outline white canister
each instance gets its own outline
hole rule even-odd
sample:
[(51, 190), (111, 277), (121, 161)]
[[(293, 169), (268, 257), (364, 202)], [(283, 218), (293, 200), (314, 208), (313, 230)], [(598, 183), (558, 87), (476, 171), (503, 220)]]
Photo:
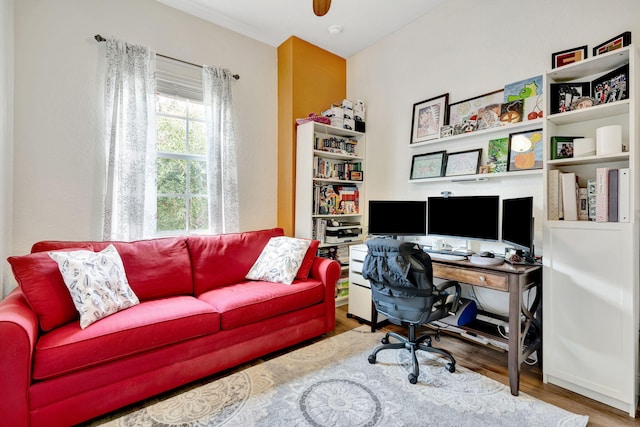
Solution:
[(596, 155), (596, 144), (594, 138), (577, 138), (573, 140), (573, 157), (582, 157)]
[(601, 127), (596, 129), (596, 147), (597, 155), (613, 154), (622, 152), (622, 125), (612, 125)]

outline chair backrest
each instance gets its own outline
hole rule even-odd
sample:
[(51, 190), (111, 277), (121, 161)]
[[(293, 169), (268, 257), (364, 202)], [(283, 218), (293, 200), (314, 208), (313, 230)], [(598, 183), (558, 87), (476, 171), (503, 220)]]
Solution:
[(418, 323), (423, 323), (430, 317), (434, 303), (441, 300), (439, 293), (434, 291), (432, 266), (430, 257), (415, 244), (391, 239), (372, 239), (367, 242), (368, 252), (363, 265), (362, 276), (370, 282), (372, 291), (372, 298), (377, 310), (386, 316), (394, 323), (398, 324), (403, 322)]

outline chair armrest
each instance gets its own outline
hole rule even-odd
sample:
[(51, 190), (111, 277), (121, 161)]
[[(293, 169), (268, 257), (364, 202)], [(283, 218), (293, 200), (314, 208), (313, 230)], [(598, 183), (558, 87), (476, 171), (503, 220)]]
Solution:
[(449, 314), (453, 315), (457, 312), (460, 300), (461, 288), (460, 284), (456, 281), (450, 280), (442, 282), (436, 286), (439, 292), (443, 292), (447, 289), (453, 287), (455, 288), (454, 297), (453, 302), (452, 300), (450, 311), (449, 309)]
[(0, 401), (0, 412), (2, 416), (4, 425), (23, 426), (29, 425), (29, 389), (31, 382), (31, 376), (34, 350), (38, 335), (38, 322), (36, 314), (32, 311), (21, 292), (17, 288), (0, 302), (0, 356), (0, 393), (3, 397)]
[(341, 274), (341, 269), (340, 265), (337, 261), (325, 258), (315, 257), (310, 273), (309, 277), (313, 279), (319, 280), (325, 285), (325, 293), (324, 295), (326, 307), (326, 314), (325, 316), (326, 322), (325, 326), (326, 332), (332, 331), (335, 327), (335, 306), (336, 284)]

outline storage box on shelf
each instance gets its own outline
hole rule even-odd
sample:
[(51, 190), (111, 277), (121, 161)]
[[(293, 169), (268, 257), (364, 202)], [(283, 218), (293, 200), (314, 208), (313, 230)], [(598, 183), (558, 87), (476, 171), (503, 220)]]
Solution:
[(363, 133), (313, 122), (298, 125), (297, 132), (295, 222), (295, 233), (297, 237), (313, 238), (320, 241), (319, 255), (337, 259), (343, 267), (342, 279), (338, 284), (336, 305), (347, 303), (349, 264), (349, 246), (363, 242), (362, 222), (363, 218), (365, 137)]
[[(543, 330), (544, 352), (543, 379), (625, 411), (635, 418), (638, 386), (638, 371), (639, 273), (638, 266), (640, 238), (638, 224), (639, 155), (638, 138), (638, 54), (636, 48), (630, 46), (549, 71), (546, 76), (547, 91), (554, 83), (591, 82), (628, 64), (629, 73), (626, 87), (628, 98), (586, 108), (547, 115), (544, 122), (545, 148), (545, 219), (543, 227), (544, 265), (543, 276)], [(567, 220), (576, 206), (565, 198), (558, 198), (557, 180), (565, 178), (565, 189), (575, 190), (574, 173), (579, 187), (592, 186), (603, 168), (628, 170), (628, 188), (618, 196), (628, 203), (628, 222)], [(551, 137), (562, 136), (596, 138), (596, 129), (613, 125), (621, 126), (625, 151), (551, 160)], [(547, 111), (552, 111), (548, 101)]]

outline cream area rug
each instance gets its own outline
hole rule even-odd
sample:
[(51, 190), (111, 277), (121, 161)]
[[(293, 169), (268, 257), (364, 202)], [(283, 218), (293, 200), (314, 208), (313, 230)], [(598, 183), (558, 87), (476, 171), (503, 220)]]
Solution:
[(377, 354), (377, 364), (369, 364), (368, 356), (383, 336), (382, 332), (371, 333), (367, 325), (326, 339), (181, 393), (104, 423), (91, 424), (114, 427), (207, 426), (343, 426), (347, 427), (364, 426), (520, 426), (586, 426), (589, 417), (574, 414), (521, 393), (517, 397), (511, 395), (508, 387), (458, 365), (454, 374), (445, 369), (446, 360), (434, 355), (419, 351), (420, 371), (418, 383), (412, 386), (407, 379), (411, 364), (408, 350), (385, 350)]

